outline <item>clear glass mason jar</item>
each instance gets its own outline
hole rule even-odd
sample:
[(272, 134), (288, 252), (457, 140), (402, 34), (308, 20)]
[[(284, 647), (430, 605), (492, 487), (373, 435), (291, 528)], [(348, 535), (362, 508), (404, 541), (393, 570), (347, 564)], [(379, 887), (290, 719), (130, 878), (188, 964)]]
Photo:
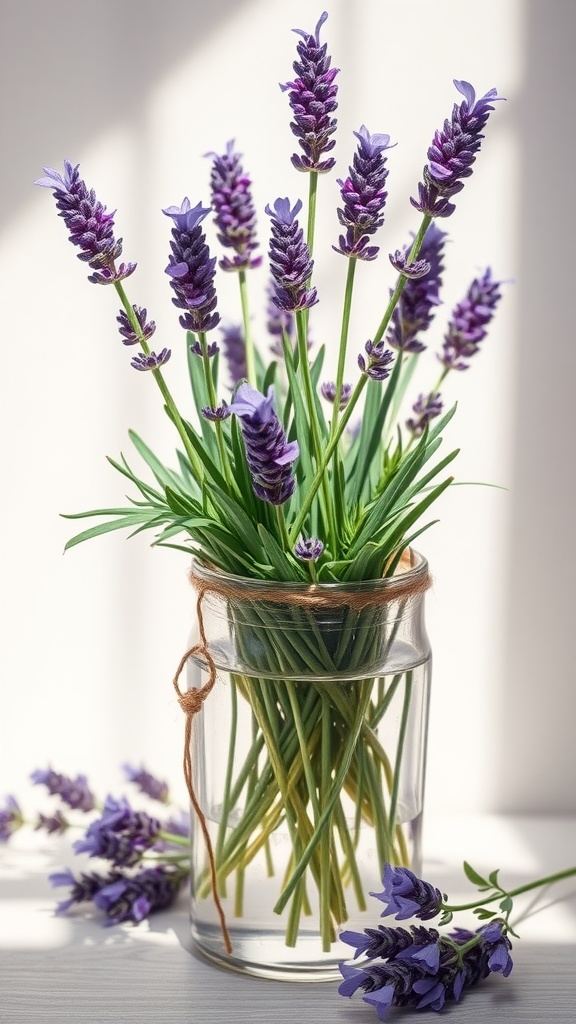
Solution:
[[(376, 926), (380, 910), (368, 893), (381, 891), (383, 863), (402, 864), (419, 873), (431, 654), (424, 622), (424, 594), (429, 582), (427, 560), (412, 551), (410, 564), (392, 578), (357, 583), (308, 585), (276, 584), (226, 575), (194, 562), (191, 577), (198, 590), (204, 640), (218, 678), (193, 722), (191, 746), (193, 786), (205, 819), (213, 849), (219, 896), (233, 951), (226, 952), (218, 911), (213, 896), (206, 843), (194, 816), (192, 827), (191, 916), (193, 943), (208, 958), (245, 973), (284, 980), (323, 981), (339, 977), (338, 962), (350, 958), (352, 948), (339, 940), (339, 931)], [(208, 681), (209, 665), (201, 650), (189, 660), (188, 688), (201, 688)]]

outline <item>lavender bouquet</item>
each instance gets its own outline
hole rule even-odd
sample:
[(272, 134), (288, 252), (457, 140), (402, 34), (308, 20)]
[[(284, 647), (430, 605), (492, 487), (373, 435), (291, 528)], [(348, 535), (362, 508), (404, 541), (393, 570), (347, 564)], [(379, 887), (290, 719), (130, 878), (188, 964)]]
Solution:
[[(362, 264), (379, 257), (376, 235), (384, 223), (390, 137), (359, 126), (349, 168), (337, 183), (335, 233), (329, 244), (344, 258), (342, 314), (335, 380), (323, 378), (324, 346), (314, 349), (314, 306), (325, 299), (315, 287), (315, 224), (320, 175), (329, 184), (334, 166), (338, 71), (320, 38), (326, 12), (312, 32), (298, 30), (295, 78), (283, 85), (292, 113), (291, 129), (299, 144), (291, 165), (308, 178), (308, 199), (277, 197), (264, 208), (269, 229), (266, 338), (253, 338), (251, 304), (262, 262), (250, 179), (232, 141), (222, 153), (211, 153), (210, 206), (185, 200), (164, 210), (173, 232), (166, 270), (179, 316), (192, 393), (191, 409), (178, 410), (168, 384), (169, 374), (181, 373), (169, 347), (150, 347), (156, 326), (146, 309), (128, 299), (125, 282), (137, 267), (124, 261), (112, 217), (80, 176), (78, 165), (65, 161), (62, 174), (48, 167), (37, 183), (53, 190), (59, 212), (94, 284), (113, 286), (121, 305), (117, 320), (122, 343), (132, 350), (131, 366), (153, 378), (179, 440), (174, 466), (167, 468), (138, 435), (129, 436), (150, 473), (142, 475), (124, 458), (109, 461), (135, 488), (128, 506), (87, 511), (69, 518), (97, 517), (99, 522), (70, 539), (67, 548), (115, 529), (152, 530), (155, 545), (176, 548), (191, 556), (201, 599), (214, 590), (226, 609), (237, 662), (227, 674), (229, 740), (222, 798), (202, 822), (210, 857), (194, 871), (197, 900), (213, 894), (220, 910), (242, 919), (246, 873), (262, 857), (278, 888), (273, 912), (285, 915), (285, 946), (297, 945), (304, 919), (315, 909), (322, 950), (328, 952), (348, 914), (347, 895), (365, 910), (358, 855), (365, 825), (372, 832), (373, 871), (410, 862), (399, 788), (408, 745), (407, 728), (417, 700), (413, 665), (383, 671), (411, 593), (402, 593), (388, 606), (381, 601), (325, 600), (341, 588), (347, 593), (415, 571), (426, 588), (425, 562), (413, 554), (412, 543), (431, 525), (427, 512), (453, 481), (445, 472), (458, 452), (436, 455), (455, 407), (444, 408), (442, 390), (448, 374), (465, 371), (481, 345), (502, 292), (489, 267), (475, 279), (448, 319), (429, 391), (411, 394), (413, 373), (426, 347), (423, 339), (440, 303), (446, 233), (437, 224), (454, 214), (454, 199), (470, 176), (497, 93), (495, 88), (478, 97), (469, 82), (455, 81), (459, 99), (429, 147), (421, 181), (410, 201), (421, 217), (410, 239), (389, 255), (390, 283), (369, 340), (353, 337), (354, 282)], [(202, 642), (190, 653), (205, 674), (199, 686), (206, 697), (221, 666), (202, 620)], [(221, 325), (216, 286), (217, 271), (238, 279), (238, 317)], [(290, 853), (279, 869), (271, 854), (275, 838), (284, 832)], [(393, 750), (382, 743), (384, 724), (393, 717), (398, 723)], [(345, 380), (349, 346), (357, 353), (357, 380)], [(212, 214), (220, 257), (212, 255), (207, 235)], [(237, 585), (247, 581), (254, 589), (238, 600)], [(201, 709), (182, 700), (189, 719)], [(249, 740), (240, 720), (247, 713)], [(236, 878), (234, 902), (227, 887)]]

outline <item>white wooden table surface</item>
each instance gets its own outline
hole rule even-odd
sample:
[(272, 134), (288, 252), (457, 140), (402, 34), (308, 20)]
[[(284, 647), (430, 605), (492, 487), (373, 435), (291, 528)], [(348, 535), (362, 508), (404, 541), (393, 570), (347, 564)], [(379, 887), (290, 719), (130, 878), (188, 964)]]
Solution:
[[(155, 915), (142, 925), (103, 927), (99, 919), (87, 920), (84, 916), (54, 917), (55, 896), (64, 898), (66, 890), (51, 890), (45, 876), (51, 871), (75, 864), (68, 842), (20, 833), (0, 849), (0, 1024), (106, 1024), (111, 1021), (143, 1024), (210, 1024), (227, 1020), (240, 1024), (292, 1024), (296, 1021), (370, 1024), (377, 1021), (376, 1012), (359, 998), (343, 1000), (332, 983), (305, 985), (264, 981), (221, 970), (198, 959), (190, 949), (186, 893), (172, 910)], [(508, 980), (495, 975), (469, 992), (458, 1006), (452, 1004), (444, 1016), (464, 1024), (576, 1024), (576, 881), (567, 881), (541, 894), (535, 906), (527, 897), (516, 909), (527, 915), (518, 927), (522, 939), (514, 941), (514, 970)], [(500, 866), (502, 881), (512, 887), (576, 863), (576, 819), (540, 819), (461, 816), (427, 823), (425, 877), (449, 894), (453, 902), (471, 895), (459, 867), (465, 857), (483, 872)], [(390, 1014), (391, 1021), (437, 1019), (404, 1009)]]

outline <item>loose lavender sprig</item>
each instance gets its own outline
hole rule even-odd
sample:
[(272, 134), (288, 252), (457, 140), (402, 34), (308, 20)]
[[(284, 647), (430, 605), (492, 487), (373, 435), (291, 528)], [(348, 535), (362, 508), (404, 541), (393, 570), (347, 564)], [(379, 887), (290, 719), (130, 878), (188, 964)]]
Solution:
[(230, 411), (240, 418), (242, 435), (244, 439), (247, 463), (251, 473), (253, 490), (258, 497), (275, 505), (283, 505), (295, 490), (295, 482), (292, 467), (300, 452), (297, 441), (287, 443), (285, 432), (274, 410), (274, 388), (270, 387), (266, 396), (244, 383), (239, 386), (229, 407)]
[(117, 269), (116, 262), (122, 253), (122, 240), (114, 237), (114, 213), (107, 213), (106, 208), (97, 198), (94, 190), (89, 190), (79, 174), (79, 164), (74, 166), (65, 159), (63, 175), (48, 166), (44, 168), (45, 176), (36, 180), (34, 184), (53, 189), (57, 208), (69, 231), (69, 241), (81, 249), (78, 258), (89, 265), (95, 272), (87, 278), (91, 283), (109, 284), (121, 281), (131, 275), (136, 268), (136, 263), (122, 263)]
[(116, 866), (128, 866), (137, 863), (144, 852), (152, 847), (160, 837), (161, 825), (159, 820), (143, 812), (134, 811), (124, 797), (118, 800), (110, 796), (106, 800), (102, 815), (90, 824), (83, 839), (74, 842), (75, 852), (110, 860)]
[(489, 266), (480, 277), (473, 280), (463, 300), (456, 305), (452, 313), (444, 339), (442, 354), (438, 356), (446, 372), (450, 370), (464, 371), (469, 367), (468, 360), (474, 356), (487, 333), (487, 327), (501, 298), (501, 282), (493, 279)]
[(234, 151), (234, 140), (227, 142), (226, 153), (220, 155), (216, 153), (206, 154), (213, 158), (210, 179), (212, 205), (215, 212), (215, 222), (218, 229), (218, 240), (225, 247), (233, 250), (235, 254), (232, 258), (225, 256), (219, 262), (220, 268), (226, 271), (238, 271), (259, 266), (263, 257), (252, 255), (258, 247), (256, 235), (256, 214), (251, 193), (251, 180), (244, 172), (240, 154)]
[(97, 873), (81, 873), (77, 879), (70, 870), (54, 873), (48, 877), (54, 887), (70, 886), (70, 896), (58, 904), (57, 913), (64, 913), (78, 903), (93, 902), (98, 909), (103, 910), (108, 925), (129, 922), (138, 924), (152, 912), (169, 907), (177, 895), (188, 874), (186, 869), (174, 865), (160, 864), (129, 876), (117, 871), (104, 875)]
[(182, 327), (195, 333), (204, 333), (216, 327), (220, 319), (216, 311), (217, 299), (214, 283), (216, 257), (211, 258), (210, 253), (201, 224), (210, 211), (199, 203), (192, 209), (189, 199), (185, 197), (181, 205), (167, 207), (162, 211), (173, 220), (174, 226), (172, 230), (171, 253), (166, 271), (170, 278), (171, 287), (175, 293), (172, 301), (176, 307), (186, 311), (178, 318)]
[(465, 183), (461, 180), (469, 177), (483, 138), (482, 131), (493, 108), (493, 103), (504, 98), (498, 96), (495, 87), (479, 98), (476, 98), (475, 90), (469, 82), (454, 80), (454, 84), (464, 98), (460, 105), (454, 104), (451, 119), (445, 121), (442, 130), (436, 132), (427, 154), (429, 163), (423, 169), (423, 181), (418, 186), (418, 199), (411, 198), (412, 205), (420, 211), (433, 217), (448, 217), (455, 211), (455, 205), (448, 201), (463, 189)]
[(384, 222), (384, 209), (388, 194), (384, 188), (388, 174), (385, 151), (390, 148), (390, 136), (383, 134), (371, 134), (363, 124), (355, 135), (359, 141), (348, 176), (345, 180), (338, 179), (343, 205), (337, 212), (340, 224), (346, 228), (346, 234), (339, 237), (339, 246), (332, 246), (336, 251), (350, 258), (370, 261), (375, 259), (379, 251), (379, 246), (368, 246), (369, 238)]
[(292, 163), (299, 171), (324, 173), (331, 170), (336, 162), (333, 157), (321, 158), (335, 147), (335, 140), (331, 138), (336, 129), (337, 121), (332, 115), (337, 108), (335, 79), (339, 69), (331, 67), (331, 58), (327, 51), (327, 44), (320, 44), (320, 31), (329, 14), (325, 11), (320, 17), (313, 35), (303, 30), (296, 29), (292, 30), (303, 38), (296, 46), (300, 60), (294, 62), (293, 68), (297, 76), (294, 81), (279, 85), (282, 91), (287, 91), (294, 118), (291, 128), (299, 143), (303, 155), (296, 154), (292, 155)]
[(131, 782), (135, 784), (142, 793), (159, 802), (165, 804), (170, 803), (170, 797), (168, 784), (163, 780), (156, 777), (142, 766), (136, 768), (129, 764), (125, 764), (122, 766), (125, 777)]
[(0, 805), (0, 842), (6, 842), (23, 825), (25, 820), (20, 807), (15, 797), (9, 794), (5, 799), (4, 807)]
[(47, 770), (37, 769), (31, 775), (31, 781), (37, 785), (45, 785), (51, 795), (59, 796), (70, 808), (89, 812), (95, 808), (95, 797), (88, 784), (87, 776), (79, 774), (75, 779), (58, 773), (49, 768)]

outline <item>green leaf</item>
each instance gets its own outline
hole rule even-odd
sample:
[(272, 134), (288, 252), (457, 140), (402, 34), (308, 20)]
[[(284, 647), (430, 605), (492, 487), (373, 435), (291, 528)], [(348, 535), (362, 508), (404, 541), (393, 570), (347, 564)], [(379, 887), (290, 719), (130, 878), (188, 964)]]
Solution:
[(499, 869), (496, 869), (490, 873), (488, 877), (488, 880), (492, 887), (498, 888), (499, 884), (498, 881)]
[(463, 869), (466, 876), (474, 885), (490, 887), (488, 881), (484, 878), (465, 860), (463, 863)]
[(262, 545), (268, 557), (270, 562), (278, 576), (279, 581), (284, 582), (301, 582), (305, 581), (306, 577), (294, 560), (283, 549), (272, 535), (262, 524), (258, 524), (258, 533), (262, 542)]
[(512, 912), (513, 906), (513, 901), (512, 896), (506, 895), (499, 905), (500, 909), (503, 913), (508, 914)]
[(185, 490), (182, 479), (175, 473), (166, 468), (158, 458), (139, 436), (133, 430), (129, 430), (128, 434), (137, 451), (150, 468), (156, 479), (163, 487), (170, 486), (175, 490)]
[(473, 908), (473, 913), (481, 920), (486, 920), (492, 918), (497, 915), (495, 911), (491, 911), (485, 908), (481, 907)]
[[(125, 515), (121, 518), (107, 521), (90, 528), (74, 536), (65, 543), (65, 550), (68, 550), (77, 545), (85, 541), (119, 529), (127, 528), (134, 525), (143, 525), (143, 528), (149, 528), (157, 524), (149, 522), (142, 524), (142, 516), (139, 512), (131, 515)], [(77, 518), (71, 516), (68, 518)]]

